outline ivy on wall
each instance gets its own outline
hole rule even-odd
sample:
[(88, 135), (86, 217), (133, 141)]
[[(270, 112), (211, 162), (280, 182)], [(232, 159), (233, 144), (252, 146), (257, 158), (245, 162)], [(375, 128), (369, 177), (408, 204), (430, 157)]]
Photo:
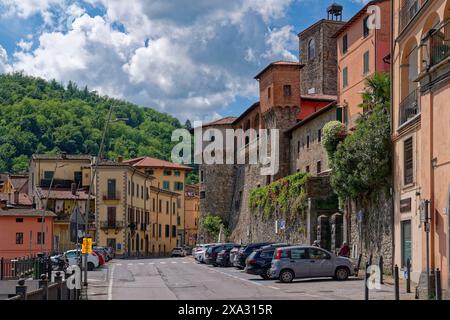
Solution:
[(310, 175), (307, 173), (299, 172), (276, 181), (266, 186), (250, 190), (249, 205), (250, 209), (254, 212), (259, 212), (263, 214), (263, 218), (267, 219), (278, 209), (280, 213), (289, 214), (292, 216), (305, 210), (307, 206), (307, 199), (304, 186)]

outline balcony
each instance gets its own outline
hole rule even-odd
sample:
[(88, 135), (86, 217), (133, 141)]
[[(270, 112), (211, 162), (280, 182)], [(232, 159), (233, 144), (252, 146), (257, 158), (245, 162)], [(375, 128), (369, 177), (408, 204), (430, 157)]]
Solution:
[(400, 111), (399, 126), (401, 126), (406, 123), (420, 114), (420, 92), (418, 88), (411, 93), (400, 103), (400, 107), (399, 109)]
[(100, 228), (103, 229), (121, 229), (125, 228), (125, 223), (122, 221), (101, 221), (100, 224)]
[(50, 188), (51, 183), (52, 184), (52, 188), (61, 188), (70, 189), (73, 182), (74, 183), (75, 183), (77, 186), (79, 182), (73, 180), (53, 179), (53, 185), (51, 179), (41, 179), (40, 182), (40, 187), (46, 188)]
[(413, 19), (420, 9), (419, 0), (406, 0), (405, 3), (399, 12), (399, 21), (400, 27), (399, 25), (400, 33), (401, 33), (411, 21)]
[(447, 20), (440, 28), (432, 32), (430, 39), (430, 67), (438, 64), (446, 59), (450, 56), (450, 20)]
[(121, 199), (120, 194), (119, 192), (111, 193), (112, 192), (107, 192), (103, 194), (103, 200), (106, 201), (117, 201)]

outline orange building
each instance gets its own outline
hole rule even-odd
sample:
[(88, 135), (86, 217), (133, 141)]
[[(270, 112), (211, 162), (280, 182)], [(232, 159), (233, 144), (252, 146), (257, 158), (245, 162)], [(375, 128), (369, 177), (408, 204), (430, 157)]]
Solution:
[[(337, 40), (338, 78), (338, 103), (343, 109), (343, 119), (350, 129), (356, 125), (355, 121), (363, 111), (359, 106), (362, 102), (362, 93), (365, 88), (365, 79), (377, 72), (389, 72), (390, 67), (387, 60), (390, 52), (390, 1), (386, 0), (375, 0), (368, 3), (339, 30), (334, 36)], [(375, 6), (379, 8), (381, 28), (377, 29), (370, 29), (368, 23), (369, 15), (367, 12), (369, 6)]]
[[(8, 205), (6, 200), (0, 200), (0, 257), (9, 259), (34, 255), (43, 252), (47, 253), (52, 251), (53, 241), (53, 220), (56, 215), (51, 212), (29, 208), (17, 208), (12, 205)], [(41, 233), (42, 229), (42, 215), (44, 215), (43, 230), (43, 234)], [(41, 236), (43, 236), (43, 246), (41, 251)]]
[[(404, 268), (409, 259), (412, 264), (412, 280), (418, 284), (419, 292), (425, 295), (427, 286), (427, 265), (431, 272), (438, 267), (442, 272), (442, 287), (449, 289), (449, 258), (450, 239), (449, 235), (450, 187), (450, 62), (450, 0), (393, 0), (393, 22), (392, 87), (393, 94), (392, 107), (392, 119), (394, 150), (394, 187), (395, 219), (394, 224), (395, 246), (395, 263)], [(428, 226), (423, 218), (428, 210), (429, 214)], [(428, 238), (426, 229), (430, 230)], [(427, 237), (430, 243), (427, 247)]]
[(198, 227), (200, 209), (199, 186), (198, 184), (196, 185), (186, 185), (185, 194), (185, 211), (186, 217), (185, 222), (186, 244), (189, 246), (193, 246), (197, 243)]

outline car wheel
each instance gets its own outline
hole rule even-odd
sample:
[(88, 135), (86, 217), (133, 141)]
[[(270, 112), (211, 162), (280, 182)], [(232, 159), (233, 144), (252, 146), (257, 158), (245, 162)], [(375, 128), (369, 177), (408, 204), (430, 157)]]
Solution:
[(348, 279), (349, 275), (349, 271), (348, 268), (344, 267), (338, 267), (335, 273), (335, 279), (339, 281), (343, 281)]
[(281, 271), (279, 278), (280, 281), (284, 283), (288, 283), (292, 282), (295, 276), (293, 272), (290, 270), (285, 270)]
[(95, 267), (94, 263), (92, 262), (88, 262), (87, 267), (88, 267), (88, 271), (93, 271)]

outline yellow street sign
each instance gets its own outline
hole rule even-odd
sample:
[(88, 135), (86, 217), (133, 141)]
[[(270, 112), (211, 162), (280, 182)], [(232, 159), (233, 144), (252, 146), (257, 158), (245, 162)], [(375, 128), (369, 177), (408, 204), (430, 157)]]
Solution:
[(91, 254), (92, 252), (92, 238), (83, 238), (82, 249), (82, 253), (85, 254)]

